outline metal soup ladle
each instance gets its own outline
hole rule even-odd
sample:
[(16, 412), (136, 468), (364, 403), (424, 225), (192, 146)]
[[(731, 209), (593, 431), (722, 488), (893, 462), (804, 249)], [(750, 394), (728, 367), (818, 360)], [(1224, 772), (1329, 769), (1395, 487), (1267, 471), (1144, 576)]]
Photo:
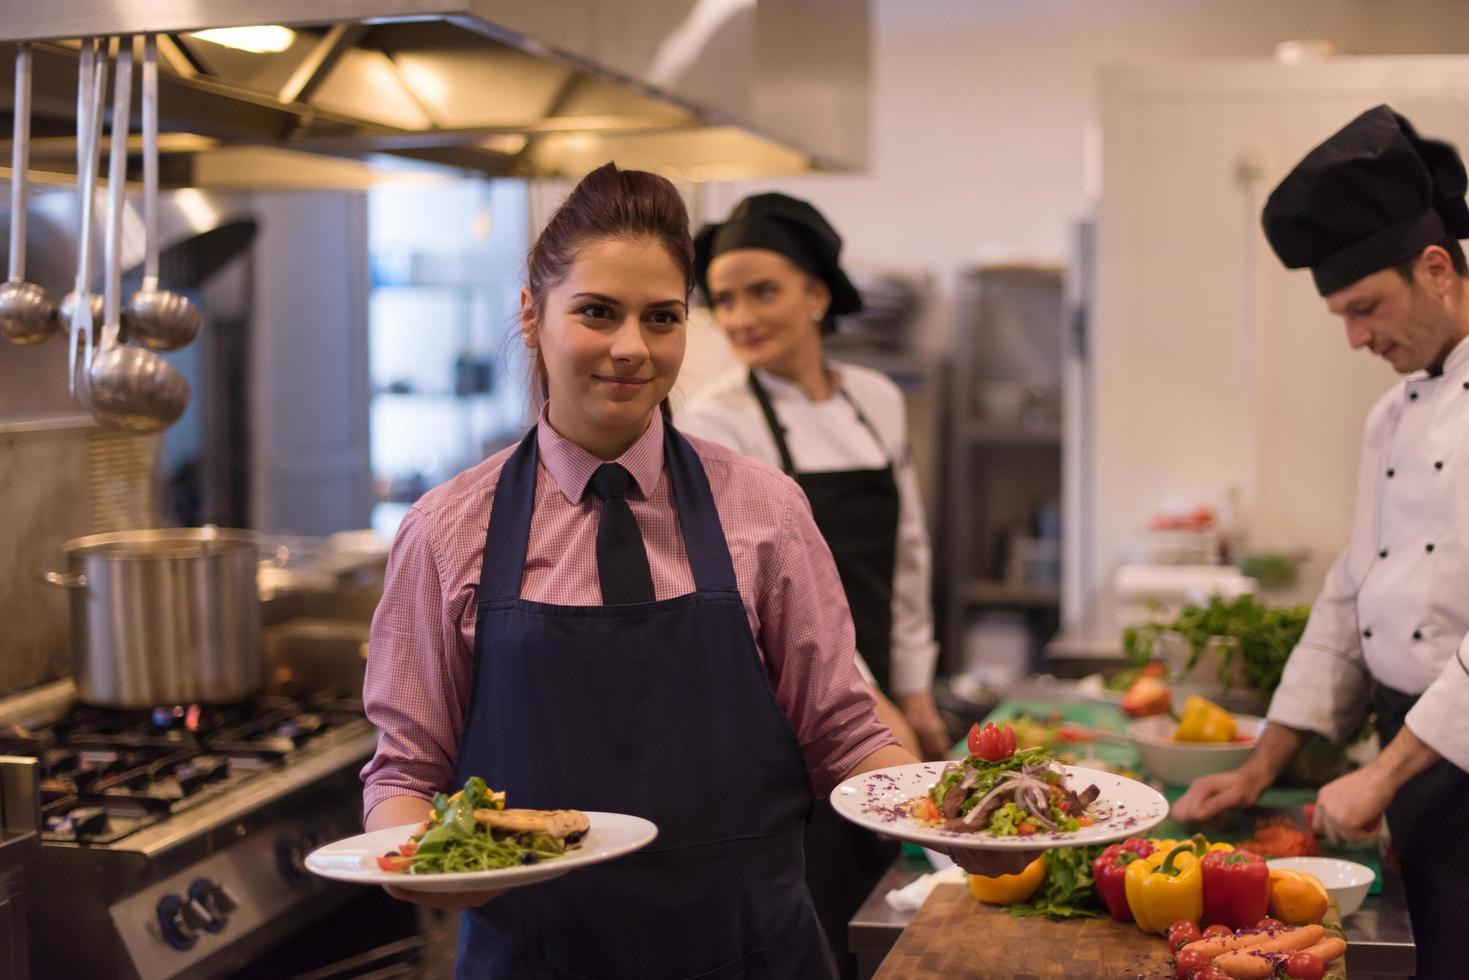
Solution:
[(14, 110), (9, 268), (9, 278), (0, 287), (0, 333), (15, 343), (28, 346), (42, 343), (56, 332), (60, 324), (56, 303), (42, 286), (25, 280), (26, 218), (27, 203), (26, 184), (29, 159), (32, 52), (29, 43), (22, 43), (17, 47)]
[(120, 245), (124, 200), (132, 67), (132, 38), (123, 38), (117, 57), (109, 172), (107, 225), (105, 243), (105, 317), (101, 337), (101, 349), (90, 366), (90, 407), (95, 418), (105, 426), (137, 433), (157, 432), (176, 422), (187, 408), (191, 392), (187, 379), (174, 367), (153, 352), (123, 344), (119, 342), (121, 277)]
[(174, 350), (185, 346), (197, 336), (203, 321), (202, 312), (187, 297), (179, 293), (159, 288), (158, 193), (158, 79), (156, 35), (145, 35), (142, 71), (142, 106), (144, 189), (144, 220), (146, 231), (146, 254), (143, 280), (139, 291), (133, 295), (126, 310), (130, 339), (154, 350)]

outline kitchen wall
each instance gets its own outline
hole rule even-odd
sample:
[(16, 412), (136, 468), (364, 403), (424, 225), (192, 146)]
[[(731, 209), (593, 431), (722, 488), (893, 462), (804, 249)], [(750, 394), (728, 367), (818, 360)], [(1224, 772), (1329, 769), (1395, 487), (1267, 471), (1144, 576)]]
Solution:
[[(743, 195), (772, 188), (807, 198), (825, 211), (846, 238), (848, 263), (934, 273), (939, 294), (921, 323), (920, 347), (946, 350), (954, 318), (946, 307), (955, 265), (1008, 260), (1067, 261), (1077, 218), (1094, 211), (1102, 184), (1103, 141), (1100, 114), (1103, 71), (1112, 66), (1176, 63), (1186, 88), (1192, 62), (1223, 58), (1269, 59), (1280, 41), (1319, 38), (1331, 41), (1342, 55), (1457, 54), (1469, 50), (1469, 4), (1453, 0), (1133, 0), (1118, 4), (1085, 0), (874, 0), (872, 167), (862, 176), (817, 176), (706, 188), (699, 203), (704, 215), (719, 218)], [(1373, 393), (1392, 384), (1390, 372), (1333, 345), (1329, 365), (1318, 358), (1341, 338), (1305, 285), (1274, 282), (1251, 322), (1217, 309), (1206, 329), (1241, 332), (1224, 338), (1223, 347), (1250, 353), (1232, 359), (1212, 385), (1245, 408), (1221, 414), (1217, 399), (1178, 397), (1181, 380), (1220, 367), (1176, 308), (1169, 323), (1099, 323), (1095, 343), (1109, 370), (1097, 378), (1097, 404), (1115, 409), (1098, 423), (1090, 498), (1092, 559), (1086, 592), (1105, 579), (1133, 530), (1162, 503), (1217, 501), (1230, 481), (1238, 483), (1259, 543), (1305, 543), (1324, 553), (1346, 536), (1351, 493), (1322, 496), (1314, 488), (1352, 483), (1360, 424)], [(1349, 375), (1351, 395), (1322, 400), (1314, 412), (1289, 411), (1290, 397), (1256, 398), (1261, 386), (1290, 381), (1301, 400)], [(1199, 433), (1200, 452), (1178, 457), (1175, 441), (1152, 439), (1150, 419), (1168, 418), (1170, 433)], [(1276, 330), (1280, 358), (1273, 361), (1244, 331)], [(1182, 274), (1208, 277), (1206, 266), (1195, 263)], [(1203, 359), (1168, 361), (1179, 348)], [(1161, 306), (1152, 302), (1132, 312), (1156, 316)], [(1230, 219), (1237, 238), (1244, 230), (1242, 212)], [(1156, 372), (1170, 367), (1172, 380), (1160, 387)], [(1289, 165), (1272, 160), (1272, 180)], [(1208, 456), (1209, 440), (1229, 451)], [(1315, 123), (1314, 139), (1331, 132)]]
[(1089, 207), (1099, 156), (1095, 126), (1099, 68), (1107, 65), (1221, 56), (1269, 56), (1282, 39), (1327, 38), (1344, 54), (1459, 53), (1469, 50), (1469, 3), (1453, 0), (1201, 0), (873, 0), (872, 142), (869, 172), (860, 176), (816, 176), (710, 187), (701, 207), (706, 215), (720, 218), (742, 195), (771, 188), (809, 198), (827, 213), (845, 237), (851, 262), (926, 270), (936, 265), (1017, 257), (1067, 258), (1071, 223)]

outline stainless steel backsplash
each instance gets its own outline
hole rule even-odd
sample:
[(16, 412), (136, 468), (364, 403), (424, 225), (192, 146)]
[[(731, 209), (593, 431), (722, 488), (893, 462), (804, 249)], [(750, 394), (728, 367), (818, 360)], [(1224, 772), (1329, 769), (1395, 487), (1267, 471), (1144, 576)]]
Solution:
[(0, 423), (0, 531), (0, 697), (70, 674), (70, 633), (68, 599), (64, 590), (42, 582), (45, 571), (65, 569), (63, 546), (67, 540), (94, 532), (157, 526), (160, 522), (159, 438), (102, 432), (88, 415), (70, 415)]

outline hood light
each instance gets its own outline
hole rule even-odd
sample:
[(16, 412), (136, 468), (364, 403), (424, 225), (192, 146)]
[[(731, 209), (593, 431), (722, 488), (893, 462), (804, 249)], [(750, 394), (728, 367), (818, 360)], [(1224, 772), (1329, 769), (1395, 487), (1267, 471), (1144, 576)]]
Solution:
[(279, 53), (289, 49), (295, 38), (295, 31), (275, 24), (243, 27), (209, 29), (191, 33), (194, 38), (227, 47), (252, 53)]

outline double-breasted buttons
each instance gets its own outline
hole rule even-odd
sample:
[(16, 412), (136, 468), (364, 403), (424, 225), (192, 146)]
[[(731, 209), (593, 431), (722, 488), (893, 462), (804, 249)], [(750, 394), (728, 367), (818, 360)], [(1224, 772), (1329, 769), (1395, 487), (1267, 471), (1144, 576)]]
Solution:
[(1370, 639), (1373, 634), (1371, 627), (1362, 630), (1362, 636), (1365, 638)]
[(1416, 641), (1422, 639), (1422, 631), (1415, 629), (1411, 637)]
[(1388, 555), (1387, 549), (1381, 549), (1378, 554), (1379, 554), (1379, 558), (1385, 559)]
[(1427, 552), (1432, 553), (1435, 547), (1434, 543), (1430, 543), (1432, 542), (1426, 544), (1425, 548)]

